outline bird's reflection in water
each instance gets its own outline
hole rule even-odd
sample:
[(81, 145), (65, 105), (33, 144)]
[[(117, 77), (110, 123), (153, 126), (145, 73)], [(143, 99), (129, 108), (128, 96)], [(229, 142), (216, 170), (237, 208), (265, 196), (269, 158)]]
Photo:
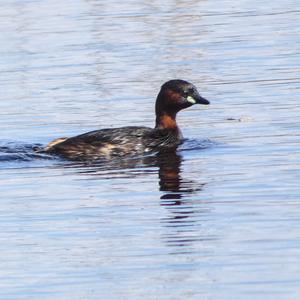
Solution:
[[(199, 208), (200, 203), (199, 194), (202, 190), (205, 184), (183, 178), (181, 169), (182, 167), (182, 156), (177, 153), (158, 154), (159, 176), (159, 182), (160, 190), (165, 193), (160, 197), (160, 204), (168, 210), (169, 214), (161, 220), (162, 223), (166, 229), (165, 233), (162, 238), (169, 246), (176, 247), (190, 247), (193, 243), (202, 239), (198, 234), (197, 226), (199, 221), (200, 214), (208, 212), (203, 208)], [(188, 251), (186, 248), (181, 251)], [(199, 199), (198, 202), (195, 198)]]
[(171, 247), (181, 247), (181, 250), (174, 253), (190, 250), (183, 250), (184, 247), (190, 247), (196, 242), (207, 238), (199, 233), (200, 221), (203, 214), (207, 213), (207, 209), (202, 205), (201, 196), (201, 192), (206, 183), (201, 183), (194, 180), (184, 178), (182, 170), (183, 158), (179, 153), (173, 152), (169, 152), (143, 157), (115, 160), (93, 163), (74, 162), (64, 167), (76, 168), (77, 172), (92, 175), (96, 175), (96, 178), (112, 179), (115, 178), (131, 178), (141, 175), (158, 173), (159, 181), (159, 190), (163, 193), (160, 198), (160, 205), (165, 208), (167, 213), (161, 218), (161, 223), (165, 229), (162, 238), (167, 245)]

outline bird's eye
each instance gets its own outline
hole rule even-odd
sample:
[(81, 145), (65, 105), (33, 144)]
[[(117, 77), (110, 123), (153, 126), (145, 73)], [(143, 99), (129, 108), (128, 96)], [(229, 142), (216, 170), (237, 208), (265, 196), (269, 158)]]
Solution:
[(184, 97), (187, 97), (189, 95), (189, 91), (184, 91), (183, 93)]

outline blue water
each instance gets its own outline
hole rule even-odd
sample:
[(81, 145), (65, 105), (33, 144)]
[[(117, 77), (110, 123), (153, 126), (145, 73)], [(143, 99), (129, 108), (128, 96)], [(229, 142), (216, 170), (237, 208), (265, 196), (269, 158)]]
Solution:
[[(89, 299), (273, 299), (299, 299), (300, 295), (300, 158), (299, 141), (300, 91), (299, 36), (300, 4), (296, 1), (184, 1), (114, 1), (78, 0), (12, 1), (2, 0), (0, 14), (0, 84), (0, 300)], [(94, 163), (66, 161), (60, 158), (35, 153), (34, 147), (45, 144), (58, 137), (71, 136), (94, 129), (132, 125), (154, 126), (154, 102), (161, 84), (172, 78), (181, 78), (193, 82), (210, 102), (210, 107), (196, 106), (179, 113), (178, 121), (186, 139), (185, 143), (172, 155), (161, 154)]]

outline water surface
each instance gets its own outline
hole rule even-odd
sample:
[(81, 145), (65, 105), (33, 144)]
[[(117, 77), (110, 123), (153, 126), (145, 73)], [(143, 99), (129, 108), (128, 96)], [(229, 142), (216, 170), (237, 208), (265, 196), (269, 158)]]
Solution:
[[(108, 1), (83, 0), (73, 1), (12, 1), (2, 0), (0, 15), (0, 75), (1, 79), (0, 104), (0, 254), (0, 299), (10, 300), (29, 299), (281, 299), (300, 299), (300, 214), (299, 161), (300, 69), (299, 64), (300, 42), (299, 33), (300, 7), (298, 1), (231, 1)], [(96, 164), (73, 162), (34, 153), (33, 147), (61, 136), (70, 136), (99, 128), (132, 125), (154, 126), (154, 101), (161, 84), (174, 77), (192, 81), (212, 104), (208, 107), (196, 106), (180, 113), (179, 120), (186, 142), (173, 154), (131, 158)]]

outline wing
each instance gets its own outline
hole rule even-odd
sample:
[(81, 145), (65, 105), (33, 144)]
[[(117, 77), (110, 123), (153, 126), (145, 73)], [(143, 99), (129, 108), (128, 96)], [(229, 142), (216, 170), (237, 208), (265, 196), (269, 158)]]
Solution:
[(168, 150), (176, 148), (182, 142), (181, 133), (176, 129), (177, 130), (163, 129), (155, 129), (148, 133), (149, 140), (147, 144), (147, 147), (159, 150), (163, 150), (164, 149)]
[(93, 131), (67, 139), (59, 143), (53, 143), (53, 146), (45, 148), (45, 152), (60, 154), (72, 158), (88, 157), (107, 156), (115, 155), (119, 156), (130, 153), (142, 152), (144, 149), (143, 138), (153, 130), (151, 128), (143, 127), (128, 126), (128, 127), (105, 129)]

